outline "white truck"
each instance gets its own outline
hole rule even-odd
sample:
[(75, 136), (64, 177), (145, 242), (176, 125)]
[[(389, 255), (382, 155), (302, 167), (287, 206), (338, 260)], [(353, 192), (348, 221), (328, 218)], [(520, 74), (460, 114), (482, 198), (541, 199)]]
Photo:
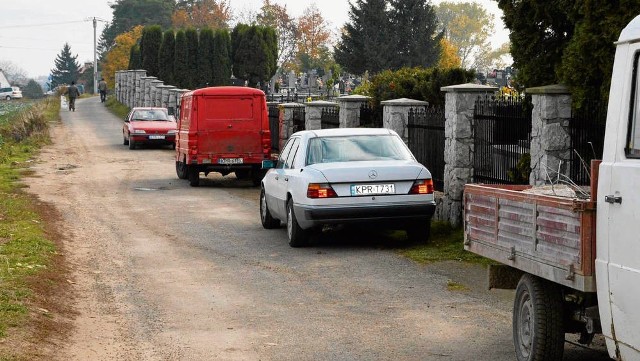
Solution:
[(549, 361), (562, 360), (566, 333), (580, 333), (580, 342), (588, 344), (596, 333), (603, 333), (610, 358), (622, 361), (640, 360), (640, 15), (624, 28), (617, 43), (609, 100), (602, 163), (594, 162), (590, 199), (567, 198), (524, 192), (530, 186), (466, 185), (464, 194), (465, 249), (497, 261), (503, 265), (490, 267), (489, 287), (516, 289), (513, 313), (513, 335), (517, 361)]

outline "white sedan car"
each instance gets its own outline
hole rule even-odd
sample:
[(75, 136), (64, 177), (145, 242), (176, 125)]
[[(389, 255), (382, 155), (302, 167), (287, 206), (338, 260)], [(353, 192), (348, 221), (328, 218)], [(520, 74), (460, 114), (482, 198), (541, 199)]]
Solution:
[(416, 160), (406, 145), (394, 131), (386, 129), (340, 128), (297, 132), (290, 137), (281, 153), (275, 168), (269, 170), (262, 180), (260, 202), (260, 214), (263, 227), (269, 229), (279, 227), (281, 221), (286, 223), (290, 247), (299, 247), (307, 245), (310, 233), (329, 224), (359, 223), (381, 225), (394, 229), (404, 229), (411, 241), (426, 241), (429, 236), (431, 218), (435, 210), (432, 178), (430, 172)]

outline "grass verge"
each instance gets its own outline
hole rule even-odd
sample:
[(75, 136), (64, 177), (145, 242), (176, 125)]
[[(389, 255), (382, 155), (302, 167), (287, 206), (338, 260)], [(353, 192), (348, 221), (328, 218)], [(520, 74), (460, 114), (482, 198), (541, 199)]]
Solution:
[(126, 105), (121, 103), (116, 100), (115, 96), (112, 95), (107, 97), (107, 99), (105, 103), (108, 109), (114, 114), (121, 119), (124, 119), (127, 115), (131, 109), (127, 106)]
[(463, 243), (463, 232), (462, 228), (454, 228), (446, 222), (434, 222), (432, 224), (430, 240), (427, 244), (416, 245), (399, 251), (402, 255), (419, 263), (423, 264), (435, 262), (452, 260), (487, 265), (492, 263), (493, 261), (470, 252), (464, 250)]
[(37, 203), (31, 196), (21, 191), (20, 177), (24, 174), (25, 168), (40, 147), (50, 142), (48, 131), (48, 124), (59, 119), (59, 101), (57, 97), (52, 97), (0, 115), (0, 360), (21, 360), (18, 353), (23, 350), (7, 350), (1, 346), (14, 333), (23, 333), (30, 319), (30, 315), (36, 307), (36, 298), (41, 297), (33, 291), (42, 285), (42, 280), (36, 280), (40, 274), (48, 272), (57, 253), (55, 244), (47, 239), (44, 222), (42, 222)]

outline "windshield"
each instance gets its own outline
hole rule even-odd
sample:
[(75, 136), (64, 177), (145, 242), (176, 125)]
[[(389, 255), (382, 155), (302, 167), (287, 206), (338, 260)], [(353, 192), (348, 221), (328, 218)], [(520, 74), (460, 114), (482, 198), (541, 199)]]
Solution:
[(169, 120), (166, 112), (161, 110), (138, 110), (134, 111), (131, 119), (135, 121), (144, 120), (160, 120), (165, 121)]
[(413, 156), (400, 138), (394, 135), (357, 135), (359, 136), (339, 137), (322, 137), (310, 139), (307, 160), (307, 165), (320, 163), (363, 161), (396, 160), (414, 160)]

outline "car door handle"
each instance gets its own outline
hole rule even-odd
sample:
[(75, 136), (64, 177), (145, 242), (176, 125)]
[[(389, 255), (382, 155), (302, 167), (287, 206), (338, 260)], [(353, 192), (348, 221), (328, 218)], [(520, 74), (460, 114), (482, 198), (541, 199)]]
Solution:
[(619, 204), (623, 203), (622, 202), (622, 197), (618, 196), (610, 195), (606, 196), (605, 197), (605, 202), (612, 204), (618, 203)]

